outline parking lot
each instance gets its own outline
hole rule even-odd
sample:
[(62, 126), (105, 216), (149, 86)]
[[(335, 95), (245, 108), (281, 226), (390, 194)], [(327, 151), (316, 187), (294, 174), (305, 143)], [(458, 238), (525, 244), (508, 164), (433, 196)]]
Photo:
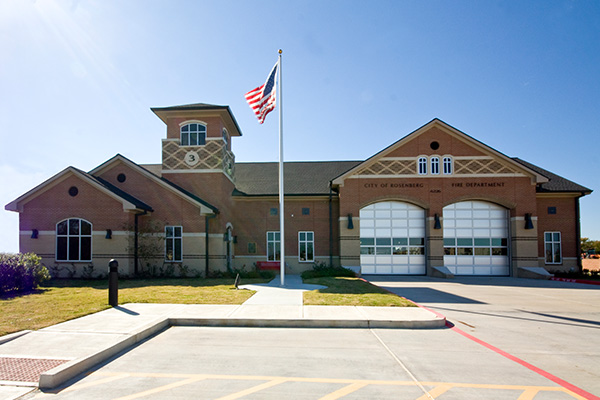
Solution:
[(139, 344), (57, 390), (36, 393), (33, 398), (82, 399), (341, 399), (536, 399), (597, 399), (600, 392), (600, 349), (594, 342), (600, 326), (600, 288), (566, 283), (504, 278), (478, 278), (443, 280), (421, 277), (369, 277), (374, 283), (418, 302), (448, 318), (449, 327), (438, 329), (248, 328), (238, 327), (172, 327)]
[(191, 398), (214, 399), (424, 399), (439, 398), (446, 399), (579, 399), (583, 398), (538, 374), (448, 329), (425, 330), (365, 329), (235, 328), (195, 327), (172, 327), (115, 359), (61, 391), (41, 393), (34, 398), (81, 399), (187, 399)]

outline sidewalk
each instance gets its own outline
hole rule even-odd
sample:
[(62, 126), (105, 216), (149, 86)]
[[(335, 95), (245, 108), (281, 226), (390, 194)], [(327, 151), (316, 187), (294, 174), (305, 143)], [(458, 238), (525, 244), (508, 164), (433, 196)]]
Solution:
[[(303, 306), (302, 301), (302, 291), (322, 288), (316, 285), (304, 285), (298, 275), (285, 275), (285, 286), (281, 288), (279, 276), (267, 284), (243, 285), (239, 289), (257, 290), (256, 294), (240, 305), (151, 304), (137, 303), (127, 304), (35, 331), (17, 333), (0, 338), (0, 386), (0, 400), (17, 398), (34, 387), (53, 388), (59, 385), (143, 340), (171, 326), (315, 327), (324, 328), (437, 328), (445, 326), (445, 320), (422, 308), (321, 306)], [(21, 394), (13, 395), (14, 390)]]

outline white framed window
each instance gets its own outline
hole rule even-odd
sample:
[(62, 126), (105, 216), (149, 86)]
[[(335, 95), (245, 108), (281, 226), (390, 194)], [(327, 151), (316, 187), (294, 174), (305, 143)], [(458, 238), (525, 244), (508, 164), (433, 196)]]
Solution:
[(427, 173), (427, 164), (428, 162), (426, 157), (419, 157), (418, 160), (418, 174), (421, 175), (426, 175)]
[(182, 226), (165, 226), (165, 260), (172, 262), (178, 262), (182, 261)]
[(443, 172), (445, 175), (449, 175), (453, 173), (453, 165), (452, 158), (447, 156), (443, 158)]
[(92, 261), (92, 224), (85, 220), (78, 218), (70, 218), (57, 223), (56, 228), (56, 261)]
[(281, 242), (280, 239), (280, 231), (268, 231), (267, 234), (267, 261), (275, 261), (280, 260), (281, 256), (280, 247)]
[(310, 231), (299, 231), (298, 234), (298, 256), (300, 262), (314, 262), (314, 232)]
[(206, 125), (197, 122), (183, 125), (180, 128), (180, 142), (181, 146), (196, 146), (205, 145), (206, 141)]
[(562, 264), (561, 236), (561, 232), (544, 232), (545, 258), (545, 264)]
[(435, 175), (439, 174), (440, 170), (440, 164), (439, 157), (435, 156), (430, 158), (431, 170), (430, 169), (431, 174)]

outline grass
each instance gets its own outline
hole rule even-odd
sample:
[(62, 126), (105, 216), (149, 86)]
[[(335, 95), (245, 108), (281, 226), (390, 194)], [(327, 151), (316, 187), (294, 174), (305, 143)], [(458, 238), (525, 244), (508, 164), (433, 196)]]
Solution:
[[(23, 330), (35, 330), (93, 313), (109, 308), (108, 301), (108, 285), (107, 281), (89, 280), (65, 280), (48, 281), (40, 289), (28, 294), (0, 297), (0, 336)], [(119, 303), (216, 304), (240, 304), (250, 298), (254, 292), (247, 290), (234, 290), (232, 279), (188, 279), (157, 279), (123, 280), (119, 281)], [(322, 277), (311, 279), (304, 279), (305, 283), (327, 286), (327, 289), (304, 292), (304, 305), (313, 305), (410, 307), (415, 305), (406, 300), (358, 278), (342, 277)], [(245, 279), (240, 283), (245, 284), (265, 282), (269, 279)]]
[[(51, 280), (32, 293), (0, 298), (0, 336), (22, 330), (35, 330), (109, 308), (108, 301), (108, 285), (107, 281), (89, 280)], [(232, 279), (190, 279), (181, 279), (120, 280), (119, 285), (119, 303), (164, 303), (187, 304), (240, 304), (253, 295), (254, 291), (244, 290), (234, 290)], [(242, 284), (265, 282), (265, 279), (243, 279)]]
[(307, 279), (303, 283), (327, 286), (326, 289), (315, 290), (304, 293), (304, 305), (332, 305), (355, 306), (373, 306), (396, 307), (413, 307), (415, 304), (358, 278), (342, 277), (323, 277), (319, 278)]

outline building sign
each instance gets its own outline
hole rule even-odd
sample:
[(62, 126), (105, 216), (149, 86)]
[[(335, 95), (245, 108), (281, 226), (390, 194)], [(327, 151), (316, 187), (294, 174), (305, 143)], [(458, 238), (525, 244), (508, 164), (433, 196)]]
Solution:
[[(365, 183), (363, 186), (368, 189), (375, 189), (380, 188), (384, 189), (389, 188), (399, 188), (404, 189), (423, 188), (424, 184), (419, 182), (409, 183), (384, 182), (382, 183)], [(501, 188), (505, 186), (505, 182), (466, 182), (455, 182), (451, 183), (451, 187), (456, 188), (484, 188), (499, 187)]]

